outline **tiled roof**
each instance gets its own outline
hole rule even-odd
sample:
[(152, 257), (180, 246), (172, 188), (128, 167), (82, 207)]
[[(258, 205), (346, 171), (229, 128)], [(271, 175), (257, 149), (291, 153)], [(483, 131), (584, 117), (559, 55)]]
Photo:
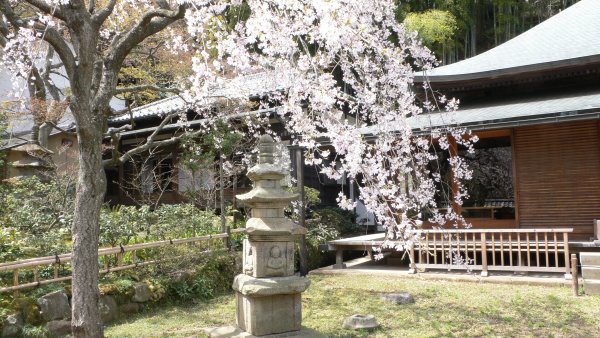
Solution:
[[(218, 98), (229, 98), (258, 96), (284, 88), (285, 83), (281, 78), (270, 73), (258, 73), (233, 79), (229, 81), (223, 86), (215, 88), (212, 94), (216, 101)], [(134, 119), (150, 116), (159, 116), (192, 108), (190, 104), (180, 96), (174, 96), (132, 109), (131, 113)], [(122, 122), (130, 120), (130, 114), (128, 113), (112, 118), (110, 122)]]
[[(458, 125), (466, 127), (472, 130), (479, 130), (533, 124), (539, 124), (564, 120), (589, 119), (600, 119), (600, 91), (571, 94), (561, 96), (529, 98), (500, 103), (494, 103), (484, 106), (461, 109), (453, 113), (435, 113), (419, 115), (408, 119), (409, 126), (417, 132), (432, 127), (442, 127), (450, 125)], [(376, 125), (360, 129), (363, 134), (376, 134), (378, 130)]]
[[(12, 148), (28, 143), (28, 140), (32, 140), (32, 131), (34, 123), (32, 115), (28, 114), (16, 117), (9, 118), (9, 125), (6, 131), (7, 135), (2, 137), (0, 141), (0, 150)], [(71, 113), (67, 111), (67, 112), (56, 125), (63, 130), (73, 131), (75, 127), (75, 123), (74, 118)], [(50, 135), (54, 135), (63, 132), (60, 130), (53, 128)]]
[[(427, 75), (431, 82), (442, 81), (450, 81), (457, 78), (470, 79), (493, 75), (540, 69), (548, 69), (560, 64), (575, 65), (591, 61), (600, 61), (600, 0), (582, 0), (520, 35), (486, 52), (465, 60), (428, 71)], [(421, 79), (420, 75), (417, 80)]]

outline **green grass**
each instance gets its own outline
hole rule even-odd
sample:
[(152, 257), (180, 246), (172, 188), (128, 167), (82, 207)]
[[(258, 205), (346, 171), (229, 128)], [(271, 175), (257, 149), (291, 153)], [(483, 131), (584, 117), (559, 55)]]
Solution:
[[(422, 280), (411, 278), (358, 275), (335, 275), (331, 276), (311, 276), (312, 283), (309, 289), (303, 296), (303, 325), (317, 330), (331, 337), (526, 337), (596, 337), (600, 331), (600, 297), (585, 296), (576, 298), (572, 296), (570, 287), (555, 287), (485, 284)], [(203, 337), (202, 328), (235, 323), (235, 306), (233, 294), (228, 294), (204, 303), (193, 305), (166, 305), (149, 310), (107, 328), (106, 333), (107, 337)], [(341, 330), (343, 319), (355, 313), (374, 314), (382, 326), (373, 332)], [(408, 291), (415, 296), (416, 303), (409, 305), (396, 305), (385, 302), (380, 297), (382, 292)]]

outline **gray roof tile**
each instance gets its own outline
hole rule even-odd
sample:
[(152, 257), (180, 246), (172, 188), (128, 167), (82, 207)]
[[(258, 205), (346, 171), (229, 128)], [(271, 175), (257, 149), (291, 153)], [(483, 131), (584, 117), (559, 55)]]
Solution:
[[(283, 89), (284, 85), (275, 74), (265, 73), (258, 73), (233, 79), (221, 87), (215, 87), (212, 95), (216, 100), (220, 97), (232, 98), (239, 97), (244, 97), (259, 96), (269, 92)], [(132, 109), (131, 113), (134, 119), (150, 116), (159, 116), (191, 108), (193, 106), (181, 97), (177, 96), (174, 96)], [(111, 118), (110, 122), (122, 122), (130, 120), (130, 113)]]
[[(484, 106), (461, 109), (453, 113), (438, 113), (424, 114), (409, 118), (408, 123), (411, 128), (417, 132), (434, 127), (438, 128), (450, 125), (458, 125), (466, 127), (472, 130), (478, 130), (520, 125), (545, 123), (573, 119), (600, 119), (600, 91), (595, 91), (547, 98), (530, 98), (501, 103), (494, 103)], [(360, 129), (363, 135), (376, 134), (378, 130), (378, 126), (371, 126)]]

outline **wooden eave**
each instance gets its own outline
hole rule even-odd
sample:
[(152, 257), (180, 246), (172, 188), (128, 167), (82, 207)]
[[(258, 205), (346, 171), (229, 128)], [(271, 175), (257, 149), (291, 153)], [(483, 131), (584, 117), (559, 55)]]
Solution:
[[(478, 73), (449, 75), (447, 76), (433, 76), (428, 78), (430, 85), (434, 90), (451, 91), (465, 91), (496, 87), (503, 87), (515, 84), (530, 83), (540, 83), (549, 80), (564, 78), (574, 78), (587, 75), (600, 73), (600, 55), (594, 55), (592, 56), (569, 60), (562, 60), (554, 62), (504, 69)], [(415, 84), (421, 85), (426, 77), (420, 75), (415, 77)]]

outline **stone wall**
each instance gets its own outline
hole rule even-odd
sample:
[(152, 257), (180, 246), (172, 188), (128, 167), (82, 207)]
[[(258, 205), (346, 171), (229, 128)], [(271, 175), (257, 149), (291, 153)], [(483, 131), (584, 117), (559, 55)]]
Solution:
[[(68, 289), (61, 289), (47, 294), (36, 299), (24, 297), (16, 297), (12, 303), (14, 311), (3, 320), (0, 326), (0, 338), (21, 337), (24, 325), (29, 324), (35, 326), (44, 326), (50, 335), (60, 337), (70, 334), (71, 328), (71, 312), (70, 293)], [(99, 303), (99, 308), (103, 323), (107, 324), (123, 315), (139, 312), (149, 302), (156, 298), (156, 294), (153, 290), (154, 286), (144, 282), (138, 282), (125, 290), (107, 285), (102, 285)]]

